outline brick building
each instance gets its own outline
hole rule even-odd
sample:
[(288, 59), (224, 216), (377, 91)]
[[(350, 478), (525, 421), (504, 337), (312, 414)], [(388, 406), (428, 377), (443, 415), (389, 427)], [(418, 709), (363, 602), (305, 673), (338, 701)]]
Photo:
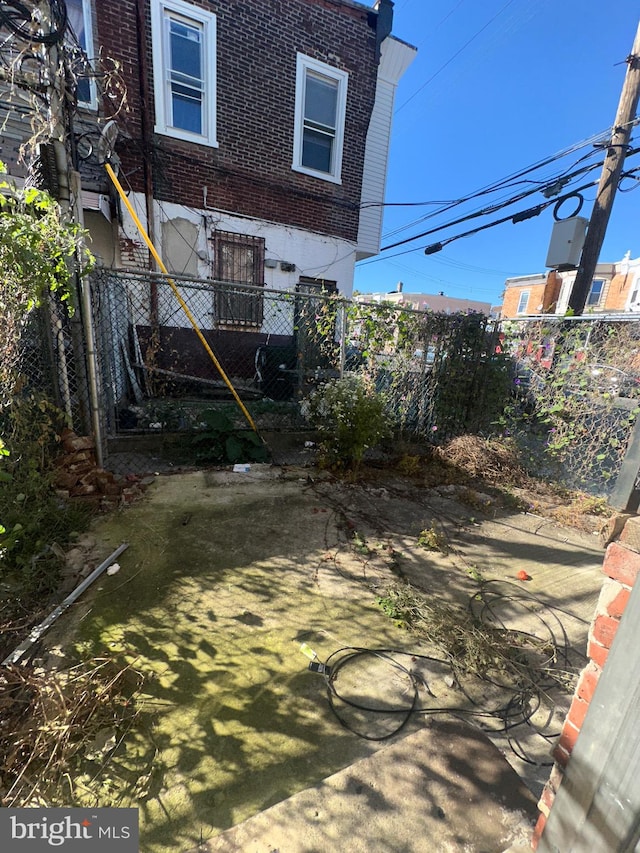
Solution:
[[(319, 280), (347, 295), (351, 294), (355, 261), (378, 253), (394, 94), (398, 81), (415, 55), (415, 49), (391, 36), (393, 2), (380, 0), (371, 6), (349, 0), (110, 0), (66, 0), (73, 36), (89, 57), (96, 57), (104, 77), (80, 79), (73, 128), (78, 151), (86, 221), (98, 259), (106, 266), (147, 268), (148, 252), (126, 210), (121, 207), (99, 160), (98, 133), (111, 118), (120, 177), (138, 214), (172, 272), (288, 289)], [(15, 175), (21, 171), (11, 137), (0, 138), (0, 152)], [(126, 94), (125, 104), (114, 112), (114, 79)]]
[[(512, 319), (543, 314), (565, 315), (576, 274), (575, 270), (560, 271), (552, 270), (547, 273), (529, 275), (506, 280), (500, 317), (504, 319)], [(633, 260), (628, 253), (621, 261), (611, 264), (598, 264), (586, 301), (585, 313), (606, 313), (637, 312), (640, 308), (640, 258)]]

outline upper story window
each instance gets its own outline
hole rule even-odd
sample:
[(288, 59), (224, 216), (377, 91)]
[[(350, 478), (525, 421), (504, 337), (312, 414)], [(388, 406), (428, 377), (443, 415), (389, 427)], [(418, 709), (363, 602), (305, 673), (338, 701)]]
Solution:
[(215, 76), (216, 52), (216, 19), (214, 15), (180, 0), (162, 0), (152, 5), (152, 29), (156, 132), (174, 137), (217, 147), (216, 132)]
[(340, 184), (341, 177), (348, 74), (302, 54), (297, 55), (297, 66), (293, 169)]
[[(90, 0), (66, 0), (67, 11), (69, 24), (85, 57), (90, 61), (93, 56), (93, 38)], [(91, 69), (86, 61), (82, 60), (74, 64), (78, 79), (77, 86), (77, 96), (79, 105), (96, 109), (97, 103), (95, 80), (91, 74)]]
[(603, 280), (593, 280), (588, 295), (586, 303), (586, 307), (596, 307), (600, 305), (604, 291), (605, 281)]
[(526, 290), (520, 293), (517, 309), (517, 314), (522, 314), (527, 313), (530, 292)]

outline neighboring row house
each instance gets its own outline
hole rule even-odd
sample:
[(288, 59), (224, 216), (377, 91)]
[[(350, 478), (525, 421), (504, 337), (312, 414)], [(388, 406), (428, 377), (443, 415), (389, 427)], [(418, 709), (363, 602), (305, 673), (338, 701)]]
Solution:
[[(379, 252), (382, 213), (394, 96), (398, 81), (414, 57), (415, 49), (391, 36), (393, 2), (380, 0), (373, 6), (345, 0), (66, 0), (69, 23), (78, 42), (104, 73), (116, 67), (127, 98), (109, 129), (120, 164), (119, 172), (132, 203), (172, 272), (286, 289), (322, 283), (350, 296), (355, 262)], [(86, 221), (98, 259), (106, 266), (148, 268), (148, 253), (126, 210), (120, 207), (104, 170), (96, 160), (97, 133), (112, 116), (115, 99), (102, 97), (104, 89), (100, 76), (80, 79), (77, 90), (78, 106), (74, 121)], [(14, 175), (24, 174), (17, 156), (20, 132), (0, 135), (0, 155)], [(92, 154), (81, 156), (91, 141)]]
[[(506, 279), (500, 318), (505, 319), (522, 318), (544, 314), (564, 315), (567, 311), (571, 293), (576, 276), (576, 269), (563, 271), (553, 270), (548, 272)], [(628, 254), (618, 263), (598, 264), (587, 296), (584, 313), (595, 314), (614, 314), (640, 311), (640, 258), (633, 259)]]
[[(307, 295), (321, 290), (351, 296), (356, 261), (379, 253), (395, 88), (417, 50), (392, 36), (393, 2), (381, 0), (372, 5), (341, 0), (66, 0), (66, 21), (60, 0), (30, 0), (19, 8), (49, 8), (63, 39), (36, 51), (68, 57), (55, 76), (64, 82), (65, 142), (41, 147), (36, 172), (41, 183), (64, 201), (64, 186), (70, 186), (66, 202), (80, 206), (100, 266), (145, 274), (155, 268), (141, 234), (106, 173), (104, 159), (108, 155), (134, 209), (170, 272), (204, 282), (194, 318), (211, 346), (223, 354), (226, 368), (241, 382), (252, 382), (261, 347), (279, 345), (295, 355), (302, 349), (294, 313), (276, 323), (272, 290)], [(113, 372), (102, 382), (112, 395), (112, 409), (132, 399), (131, 367), (211, 380), (211, 365), (184, 316), (171, 305), (163, 311), (156, 284), (142, 284), (118, 300), (109, 286), (100, 304), (110, 300), (114, 326), (102, 336), (113, 350)], [(0, 91), (0, 156), (16, 179), (33, 179), (20, 155), (20, 143), (30, 131), (29, 109), (3, 99)], [(26, 22), (0, 18), (6, 41), (27, 56)], [(64, 159), (81, 179), (81, 190), (61, 172)]]
[(478, 313), (491, 316), (491, 304), (487, 302), (447, 296), (442, 292), (435, 294), (408, 292), (403, 290), (402, 283), (398, 283), (396, 290), (384, 293), (370, 293), (360, 294), (355, 297), (356, 301), (362, 303), (387, 303), (418, 311), (428, 311), (447, 314), (462, 313)]

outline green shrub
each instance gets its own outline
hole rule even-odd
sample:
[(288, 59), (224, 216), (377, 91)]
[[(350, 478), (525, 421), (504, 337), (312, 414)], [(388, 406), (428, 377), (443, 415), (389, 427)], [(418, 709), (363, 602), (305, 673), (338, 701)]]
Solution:
[(383, 395), (376, 392), (370, 383), (361, 376), (349, 375), (343, 378), (327, 382), (310, 394), (301, 406), (303, 414), (320, 433), (321, 441), (321, 460), (327, 467), (352, 469), (358, 467), (367, 448), (374, 446), (391, 433), (391, 422), (386, 410), (386, 401)]

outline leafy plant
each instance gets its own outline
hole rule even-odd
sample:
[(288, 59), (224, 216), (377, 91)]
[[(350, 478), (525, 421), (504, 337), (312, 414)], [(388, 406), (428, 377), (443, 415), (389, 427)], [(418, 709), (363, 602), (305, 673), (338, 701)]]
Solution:
[(391, 422), (386, 410), (385, 396), (376, 392), (365, 378), (352, 374), (339, 379), (325, 383), (309, 395), (301, 406), (303, 414), (319, 432), (321, 437), (321, 457), (324, 464), (334, 468), (357, 469), (367, 448), (374, 446), (391, 433)]
[(262, 440), (255, 432), (238, 429), (227, 415), (219, 410), (209, 409), (201, 413), (202, 431), (197, 433), (192, 439), (192, 443), (196, 450), (196, 459), (201, 462), (224, 462), (235, 463), (252, 461), (257, 462), (264, 462), (268, 460), (268, 451)]
[(67, 218), (55, 200), (45, 192), (32, 188), (18, 189), (4, 178), (5, 166), (0, 163), (0, 321), (4, 337), (0, 351), (0, 458), (2, 462), (0, 498), (0, 576), (14, 580), (23, 595), (37, 594), (55, 588), (60, 561), (50, 546), (64, 544), (72, 526), (78, 523), (78, 510), (66, 507), (56, 496), (51, 487), (51, 472), (56, 433), (64, 416), (42, 396), (32, 391), (19, 368), (23, 335), (33, 312), (50, 294), (56, 294), (72, 313), (72, 282), (75, 275), (87, 272), (93, 263), (93, 256), (83, 245), (84, 231)]
[(444, 553), (448, 553), (448, 545), (446, 536), (436, 527), (435, 523), (432, 523), (431, 527), (421, 531), (417, 541), (418, 546), (426, 550)]

